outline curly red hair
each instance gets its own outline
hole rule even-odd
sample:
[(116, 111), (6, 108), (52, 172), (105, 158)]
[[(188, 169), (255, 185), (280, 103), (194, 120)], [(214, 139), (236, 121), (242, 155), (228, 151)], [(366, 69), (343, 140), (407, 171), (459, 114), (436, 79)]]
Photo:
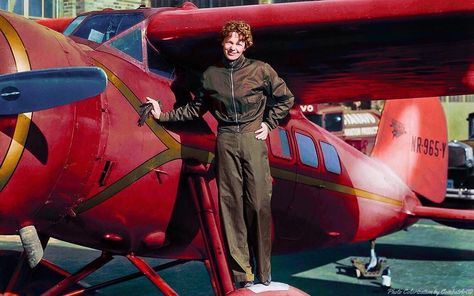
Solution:
[(243, 21), (237, 21), (233, 20), (228, 22), (222, 27), (221, 34), (221, 41), (222, 41), (233, 32), (235, 32), (239, 34), (240, 40), (244, 40), (247, 49), (253, 45), (253, 38), (250, 25)]

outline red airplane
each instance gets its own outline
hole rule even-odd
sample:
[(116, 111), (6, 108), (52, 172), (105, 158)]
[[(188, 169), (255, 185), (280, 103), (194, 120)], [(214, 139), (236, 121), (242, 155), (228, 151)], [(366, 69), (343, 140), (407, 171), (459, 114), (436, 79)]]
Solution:
[[(255, 44), (246, 55), (269, 62), (287, 82), (301, 104), (368, 99), (394, 99), (386, 103), (373, 153), (370, 158), (309, 121), (298, 110), (292, 110), (287, 120), (271, 132), (267, 141), (274, 185), (272, 204), (274, 253), (283, 253), (369, 240), (406, 228), (422, 217), (469, 223), (474, 222), (474, 211), (422, 206), (425, 201), (441, 203), (445, 194), (447, 159), (446, 124), (438, 96), (474, 93), (474, 29), (474, 1), (431, 0), (429, 4), (418, 0), (336, 0), (207, 9), (198, 9), (189, 2), (178, 8), (147, 8), (125, 11), (107, 10), (82, 14), (76, 18), (38, 21), (49, 28), (0, 10), (0, 87), (0, 235), (20, 234), (24, 250), (4, 291), (4, 295), (21, 294), (31, 288), (26, 279), (36, 270), (31, 268), (40, 263), (64, 276), (64, 280), (38, 292), (47, 295), (76, 295), (102, 287), (77, 288), (76, 283), (118, 255), (126, 257), (166, 295), (177, 294), (140, 256), (179, 259), (159, 269), (188, 260), (200, 260), (206, 263), (216, 295), (255, 295), (254, 290), (234, 287), (225, 257), (225, 247), (221, 239), (213, 164), (216, 122), (208, 113), (200, 122), (160, 125), (149, 117), (142, 128), (137, 126), (138, 112), (146, 96), (160, 98), (166, 111), (190, 99), (196, 75), (221, 56), (217, 36), (223, 23), (231, 19), (241, 19), (250, 23), (254, 32)], [(41, 257), (50, 237), (101, 250), (103, 254), (73, 275)], [(259, 295), (307, 295), (298, 289), (284, 285), (280, 290), (263, 292)], [(435, 97), (409, 100), (395, 99)]]

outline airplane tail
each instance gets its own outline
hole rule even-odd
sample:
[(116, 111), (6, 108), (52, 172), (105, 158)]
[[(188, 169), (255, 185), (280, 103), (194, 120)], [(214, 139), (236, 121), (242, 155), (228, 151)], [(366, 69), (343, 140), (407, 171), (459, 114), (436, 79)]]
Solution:
[(395, 100), (386, 101), (382, 115), (376, 140), (371, 156), (383, 162), (388, 166), (416, 193), (435, 203), (441, 203), (445, 197), (447, 178), (448, 154), (446, 118), (438, 97), (430, 98)]

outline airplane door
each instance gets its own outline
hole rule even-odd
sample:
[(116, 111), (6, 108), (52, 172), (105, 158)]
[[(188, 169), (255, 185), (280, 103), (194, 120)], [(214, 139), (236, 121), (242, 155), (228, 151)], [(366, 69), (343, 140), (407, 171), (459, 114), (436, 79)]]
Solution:
[(313, 234), (308, 235), (309, 226), (315, 214), (315, 210), (321, 190), (316, 181), (321, 173), (321, 159), (316, 139), (308, 133), (298, 129), (292, 129), (291, 137), (294, 141), (296, 154), (296, 180), (294, 194), (292, 201), (288, 206), (286, 213), (285, 222), (286, 226), (285, 231), (280, 233), (280, 238), (283, 239), (300, 243), (301, 239), (313, 237)]
[(296, 179), (296, 167), (295, 163), (296, 159), (295, 155), (296, 155), (293, 143), (291, 139), (288, 125), (277, 127), (270, 132), (267, 142), (268, 146), (268, 153), (273, 181), (272, 208), (272, 217), (276, 238), (280, 237), (280, 233), (286, 229), (287, 225), (285, 222), (286, 212), (293, 199)]

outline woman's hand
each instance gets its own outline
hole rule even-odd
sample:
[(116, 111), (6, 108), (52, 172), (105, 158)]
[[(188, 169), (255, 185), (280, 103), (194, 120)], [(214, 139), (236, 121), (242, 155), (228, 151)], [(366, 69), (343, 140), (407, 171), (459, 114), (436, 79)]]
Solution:
[(152, 104), (153, 108), (151, 111), (152, 116), (156, 119), (159, 120), (160, 116), (162, 112), (161, 108), (157, 100), (155, 100), (149, 97), (146, 97), (148, 103)]
[(268, 136), (269, 131), (269, 127), (264, 123), (262, 121), (261, 126), (261, 128), (255, 131), (256, 137), (257, 139), (262, 140), (266, 140), (266, 139)]

